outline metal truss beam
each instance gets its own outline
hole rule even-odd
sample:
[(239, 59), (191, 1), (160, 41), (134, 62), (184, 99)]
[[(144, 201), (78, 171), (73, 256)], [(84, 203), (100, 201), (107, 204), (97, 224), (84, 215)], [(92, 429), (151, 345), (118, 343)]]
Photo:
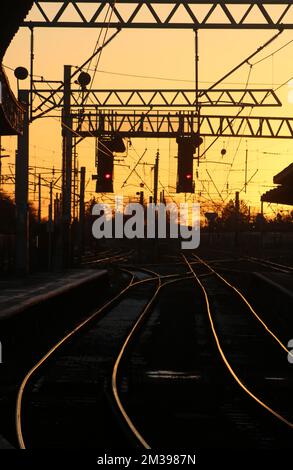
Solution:
[[(186, 1), (154, 0), (150, 1), (144, 0), (137, 1), (131, 0), (108, 1), (82, 0), (49, 0), (41, 1), (35, 0), (33, 10), (21, 25), (29, 27), (68, 27), (77, 28), (84, 27), (98, 28), (106, 26), (110, 28), (145, 28), (188, 29), (293, 29), (292, 9), (292, 1), (275, 1), (267, 0), (263, 2), (239, 0), (217, 1)], [(112, 9), (112, 15), (107, 14), (108, 8)], [(94, 8), (90, 8), (90, 4), (94, 4)]]
[[(100, 89), (102, 90), (91, 90), (83, 93), (79, 90), (71, 90), (71, 108), (80, 108), (84, 107), (84, 102), (86, 108), (112, 109), (132, 108), (147, 108), (156, 109), (167, 108), (171, 110), (192, 108), (194, 110), (196, 106), (196, 93), (194, 89), (187, 89), (183, 90), (177, 89), (157, 90), (153, 89), (135, 90), (127, 90), (125, 89), (115, 90)], [(264, 107), (281, 106), (282, 104), (274, 90), (268, 89), (215, 89), (211, 90), (199, 90), (199, 107), (210, 107), (214, 106), (221, 107)], [(49, 89), (41, 90), (34, 90), (33, 115), (35, 120), (42, 112), (42, 108), (43, 104), (53, 109), (63, 106), (63, 90), (58, 91), (57, 93)]]
[(152, 137), (173, 138), (179, 135), (189, 136), (199, 131), (201, 136), (212, 137), (224, 137), (265, 138), (284, 139), (293, 137), (293, 118), (283, 117), (278, 118), (272, 117), (263, 117), (204, 115), (200, 117), (200, 125), (198, 129), (197, 114), (192, 112), (186, 113), (134, 113), (130, 114), (122, 113), (111, 113), (104, 112), (95, 114), (73, 115), (73, 131), (78, 133), (82, 137), (95, 137), (103, 134), (114, 135), (118, 133), (123, 137)]

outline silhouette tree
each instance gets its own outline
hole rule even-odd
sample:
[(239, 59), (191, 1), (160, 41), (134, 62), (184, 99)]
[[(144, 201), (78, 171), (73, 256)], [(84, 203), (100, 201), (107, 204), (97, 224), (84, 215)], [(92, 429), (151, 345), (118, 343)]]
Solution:
[[(15, 208), (15, 204), (12, 198), (8, 194), (3, 191), (0, 191), (0, 234), (14, 234), (16, 229)], [(31, 230), (36, 226), (37, 217), (36, 216), (36, 210), (31, 202), (28, 206), (29, 214), (29, 219)]]
[(11, 197), (4, 192), (0, 190), (0, 234), (11, 234), (15, 233), (15, 205)]
[(229, 230), (234, 230), (237, 222), (239, 227), (239, 228), (243, 228), (249, 226), (249, 211), (248, 207), (245, 202), (241, 200), (240, 203), (239, 212), (238, 212), (234, 201), (230, 200), (227, 204), (223, 206), (222, 213), (221, 217), (217, 219), (217, 224), (222, 228)]

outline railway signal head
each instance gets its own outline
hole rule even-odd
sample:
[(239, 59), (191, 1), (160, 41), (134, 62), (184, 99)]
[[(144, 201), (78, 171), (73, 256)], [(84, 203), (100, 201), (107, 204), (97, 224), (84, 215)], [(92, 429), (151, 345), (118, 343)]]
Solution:
[(114, 163), (114, 159), (113, 155), (108, 156), (108, 155), (99, 156), (98, 171), (96, 186), (96, 192), (113, 192), (113, 175)]
[(200, 146), (203, 141), (201, 137), (197, 134), (193, 135), (195, 136), (187, 137), (181, 136), (177, 137), (178, 151), (178, 163), (177, 178), (177, 182), (176, 193), (194, 193), (195, 187), (193, 177), (193, 164), (194, 156), (196, 149)]
[(118, 153), (126, 151), (123, 140), (119, 135), (114, 137), (110, 136), (104, 136), (100, 137), (97, 141), (96, 150), (96, 161), (97, 169), (96, 188), (96, 192), (105, 192), (103, 193), (113, 192), (114, 159), (114, 155), (113, 152)]

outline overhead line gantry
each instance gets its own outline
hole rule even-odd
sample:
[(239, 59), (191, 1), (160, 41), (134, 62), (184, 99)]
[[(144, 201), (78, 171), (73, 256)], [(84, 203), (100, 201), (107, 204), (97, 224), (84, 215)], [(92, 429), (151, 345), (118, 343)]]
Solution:
[[(165, 0), (142, 0), (138, 1), (130, 0), (108, 1), (82, 0), (51, 0), (39, 1), (35, 0), (34, 12), (21, 25), (33, 28), (37, 27), (70, 28), (99, 28), (104, 27), (115, 28), (182, 29), (289, 29), (293, 29), (292, 13), (293, 9), (292, 2), (267, 0), (263, 2), (239, 0), (218, 1), (192, 0), (181, 0), (177, 1)], [(112, 9), (110, 22), (106, 19), (108, 8)], [(94, 4), (95, 8), (89, 12), (87, 5)], [(52, 14), (52, 4), (57, 5)], [(68, 21), (68, 17), (75, 18)]]

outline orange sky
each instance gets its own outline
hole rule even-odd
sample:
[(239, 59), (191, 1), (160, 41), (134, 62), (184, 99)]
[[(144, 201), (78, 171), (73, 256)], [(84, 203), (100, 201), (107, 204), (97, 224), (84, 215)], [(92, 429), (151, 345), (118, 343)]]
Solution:
[[(194, 81), (194, 35), (193, 31), (168, 30), (123, 30), (103, 52), (94, 84), (94, 88), (192, 88)], [(245, 152), (248, 148), (249, 162), (249, 177), (258, 169), (257, 174), (249, 185), (247, 194), (241, 194), (251, 206), (258, 207), (260, 195), (272, 186), (272, 176), (292, 162), (293, 145), (291, 140), (235, 139), (224, 139), (220, 138), (208, 153), (207, 160), (221, 163), (201, 163), (198, 172), (199, 180), (205, 180), (205, 185), (209, 190), (209, 195), (205, 194), (208, 209), (213, 209), (210, 199), (219, 200), (214, 184), (209, 179), (207, 169), (224, 198), (228, 198), (243, 187)], [(200, 85), (204, 88), (226, 73), (276, 33), (275, 31), (248, 31), (200, 30)], [(93, 51), (99, 31), (91, 29), (37, 29), (35, 33), (35, 74), (49, 79), (62, 80), (63, 64), (81, 65)], [(174, 186), (176, 179), (176, 142), (165, 139), (135, 139), (123, 165), (115, 167), (115, 190), (117, 194), (133, 195), (138, 189), (139, 179), (133, 176), (123, 193), (121, 186), (137, 158), (147, 148), (145, 162), (153, 163), (157, 147), (160, 151), (160, 181), (165, 186)], [(31, 125), (30, 160), (32, 166), (61, 168), (61, 141), (60, 120), (51, 118), (37, 120)], [(251, 69), (249, 87), (276, 87), (293, 77), (293, 43)], [(29, 31), (23, 28), (17, 34), (4, 58), (4, 65), (14, 68), (20, 65), (29, 67)], [(95, 170), (94, 139), (85, 139), (78, 148), (79, 164), (87, 167), (87, 198), (94, 194), (94, 183), (90, 179)], [(293, 104), (288, 103), (288, 84), (279, 90), (278, 95), (283, 103), (282, 108), (264, 109), (256, 108), (251, 115), (292, 116)], [(228, 88), (245, 87), (250, 67), (246, 65), (221, 85)], [(293, 39), (292, 31), (285, 31), (273, 44), (255, 58), (253, 63), (275, 51)], [(2, 138), (2, 146), (12, 155), (10, 162), (14, 161), (13, 157), (16, 146), (16, 137)], [(135, 78), (109, 74), (102, 71), (167, 78), (174, 78), (174, 81), (143, 78)], [(152, 179), (151, 166), (141, 166), (139, 172), (150, 187)], [(48, 195), (44, 189), (42, 216), (47, 214)], [(14, 91), (16, 86), (12, 71), (6, 70)], [(3, 174), (9, 174), (7, 158), (3, 162)], [(228, 152), (223, 159), (220, 152), (224, 146)], [(203, 189), (200, 181), (196, 181), (197, 190)], [(229, 192), (226, 187), (229, 167)], [(208, 146), (211, 140), (205, 139), (204, 145)], [(232, 167), (221, 164), (234, 162)], [(30, 84), (24, 81), (21, 87), (26, 87)], [(224, 108), (215, 112), (227, 113)], [(214, 108), (205, 111), (212, 113)]]

